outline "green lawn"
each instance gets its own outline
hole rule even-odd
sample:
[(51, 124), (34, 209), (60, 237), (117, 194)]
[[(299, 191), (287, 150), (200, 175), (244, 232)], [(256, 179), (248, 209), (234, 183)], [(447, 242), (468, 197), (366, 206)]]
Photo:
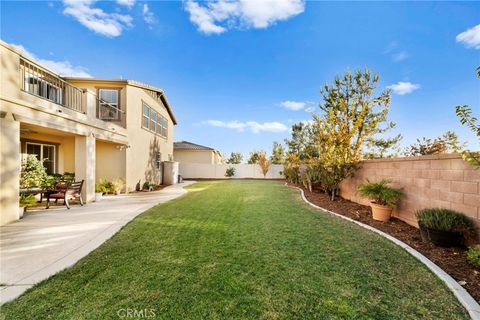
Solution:
[(310, 208), (302, 202), (298, 191), (277, 182), (249, 181), (200, 182), (191, 186), (187, 195), (171, 202), (157, 206), (145, 212), (98, 249), (72, 267), (35, 286), (15, 301), (2, 307), (1, 315), (8, 319), (119, 319), (117, 311), (121, 309), (153, 309), (158, 319), (314, 319), (468, 319), (466, 312), (442, 283), (420, 263), (403, 250), (386, 240), (355, 225)]

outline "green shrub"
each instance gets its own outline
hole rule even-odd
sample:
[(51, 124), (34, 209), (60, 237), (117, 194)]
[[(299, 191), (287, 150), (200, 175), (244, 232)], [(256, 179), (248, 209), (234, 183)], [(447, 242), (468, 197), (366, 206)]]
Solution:
[(95, 192), (98, 193), (104, 193), (108, 191), (105, 187), (104, 182), (103, 184), (103, 180), (99, 181), (101, 182), (95, 184)]
[(230, 167), (226, 169), (225, 176), (228, 177), (233, 177), (235, 174), (236, 169), (234, 167)]
[(465, 215), (456, 211), (444, 208), (427, 208), (417, 211), (415, 214), (418, 221), (428, 228), (441, 231), (459, 231), (468, 228), (472, 227), (472, 221), (468, 219)]
[(34, 195), (32, 194), (21, 194), (19, 198), (19, 206), (22, 207), (30, 207), (35, 205), (36, 203), (36, 199)]
[(148, 181), (145, 181), (143, 184), (143, 190), (149, 190), (151, 185)]
[(43, 181), (47, 175), (46, 170), (41, 161), (34, 155), (27, 155), (26, 159), (22, 163), (21, 167), (20, 184), (20, 188), (28, 188), (37, 187), (41, 186)]
[(388, 186), (392, 181), (387, 179), (383, 179), (377, 182), (369, 182), (367, 179), (367, 183), (362, 184), (358, 186), (357, 190), (360, 195), (366, 198), (368, 198), (375, 202), (375, 203), (393, 208), (395, 207), (399, 199), (404, 196), (403, 192), (397, 189)]
[(467, 257), (470, 263), (477, 267), (480, 267), (480, 244), (470, 247), (467, 253)]
[(115, 187), (113, 182), (107, 180), (101, 179), (99, 183), (99, 184), (103, 186), (103, 192), (112, 193), (114, 192), (114, 187)]

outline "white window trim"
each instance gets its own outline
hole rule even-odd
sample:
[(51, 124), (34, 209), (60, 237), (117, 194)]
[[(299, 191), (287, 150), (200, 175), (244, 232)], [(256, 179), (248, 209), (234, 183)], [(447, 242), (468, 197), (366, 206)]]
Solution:
[[(166, 139), (168, 139), (168, 119), (161, 114), (160, 112), (153, 108), (149, 106), (146, 102), (142, 101), (142, 106), (141, 113), (142, 111), (141, 122), (141, 127), (149, 131)], [(156, 113), (156, 118), (154, 122), (155, 124), (155, 128), (151, 128), (152, 121), (151, 114), (152, 116), (152, 111)], [(143, 126), (143, 122), (144, 118), (148, 118), (148, 127)], [(144, 107), (147, 107), (149, 111), (149, 116), (147, 117), (144, 113)], [(161, 130), (160, 131), (162, 132), (157, 132), (156, 129), (157, 126), (160, 126)], [(163, 125), (162, 120), (166, 121), (165, 122), (165, 128)], [(162, 134), (163, 130), (165, 130), (165, 135)], [(159, 117), (161, 118), (159, 122)]]
[[(115, 121), (116, 120), (120, 120), (120, 110), (119, 105), (120, 95), (120, 91), (119, 89), (109, 88), (98, 88), (99, 108), (98, 115), (99, 119), (104, 120), (111, 120)], [(100, 112), (100, 107), (102, 104), (106, 104), (112, 107), (113, 107), (116, 112), (116, 116), (114, 117), (102, 117), (101, 113)], [(116, 92), (116, 103), (108, 102), (102, 103), (103, 98), (101, 96), (101, 92), (104, 91), (112, 91)]]
[(53, 147), (53, 174), (57, 173), (56, 166), (56, 158), (57, 154), (56, 145), (49, 144), (43, 143), (30, 142), (26, 142), (25, 151), (28, 155), (28, 145), (35, 145), (40, 146), (40, 159), (38, 160), (42, 161), (42, 166), (43, 164), (43, 147), (45, 146), (49, 147)]

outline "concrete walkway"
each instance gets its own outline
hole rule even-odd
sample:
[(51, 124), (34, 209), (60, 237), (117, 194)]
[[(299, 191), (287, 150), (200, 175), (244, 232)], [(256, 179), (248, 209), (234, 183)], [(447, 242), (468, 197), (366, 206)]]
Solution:
[(73, 205), (69, 211), (65, 208), (47, 210), (28, 215), (22, 220), (0, 227), (0, 300), (1, 304), (16, 298), (33, 285), (66, 268), (71, 266), (99, 246), (113, 235), (122, 227), (141, 213), (159, 203), (163, 203), (176, 198), (188, 192), (182, 188), (195, 182), (189, 181), (181, 184), (167, 187), (157, 192), (141, 193), (105, 197), (99, 203), (91, 203), (84, 206)]

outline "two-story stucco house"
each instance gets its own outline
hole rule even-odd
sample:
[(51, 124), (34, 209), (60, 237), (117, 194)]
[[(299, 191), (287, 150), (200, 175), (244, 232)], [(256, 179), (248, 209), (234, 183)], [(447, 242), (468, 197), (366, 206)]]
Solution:
[(0, 226), (18, 219), (19, 178), (22, 154), (34, 154), (43, 161), (48, 173), (74, 172), (76, 180), (84, 180), (83, 197), (86, 202), (93, 201), (96, 181), (103, 179), (112, 180), (124, 177), (126, 183), (126, 192), (134, 190), (137, 184), (146, 181), (158, 184), (162, 183), (162, 162), (173, 160), (173, 126), (177, 123), (172, 110), (164, 93), (161, 89), (134, 81), (84, 78), (65, 78), (39, 64), (4, 42), (0, 41), (1, 57), (0, 124)]

